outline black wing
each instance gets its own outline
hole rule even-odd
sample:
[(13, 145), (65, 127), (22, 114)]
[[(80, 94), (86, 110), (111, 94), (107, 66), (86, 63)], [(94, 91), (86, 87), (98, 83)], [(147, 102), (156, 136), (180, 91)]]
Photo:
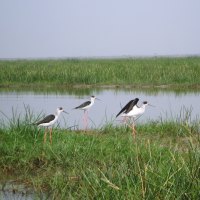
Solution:
[(87, 106), (92, 102), (88, 101), (86, 102), (85, 102), (78, 106), (73, 109), (76, 109), (83, 108)]
[(134, 98), (136, 99), (132, 100), (132, 102), (130, 101), (129, 103), (131, 104), (129, 106), (125, 112), (126, 114), (130, 112), (134, 106), (138, 103), (139, 99), (138, 98)]
[(123, 113), (128, 113), (131, 109), (132, 111), (132, 108), (136, 105), (139, 100), (140, 99), (136, 98), (135, 99), (128, 102), (121, 110), (116, 116), (117, 118), (121, 113), (125, 112)]
[(45, 117), (45, 118), (35, 124), (38, 125), (43, 123), (47, 123), (55, 119), (55, 115), (51, 114), (53, 115), (49, 115)]

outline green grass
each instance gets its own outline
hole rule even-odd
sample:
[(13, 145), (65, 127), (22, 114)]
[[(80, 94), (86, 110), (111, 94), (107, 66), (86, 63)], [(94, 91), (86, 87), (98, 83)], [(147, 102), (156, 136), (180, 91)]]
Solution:
[(128, 85), (135, 87), (146, 86), (158, 86), (169, 85), (181, 87), (192, 87), (199, 86), (200, 78), (199, 79), (200, 69), (200, 57), (186, 57), (182, 58), (155, 58), (111, 59), (94, 59), (86, 60), (88, 59), (48, 60), (26, 60), (4, 61), (0, 61), (0, 66), (1, 70), (0, 77), (0, 83), (1, 87), (21, 85), (30, 87), (32, 83), (33, 87), (41, 86), (44, 83), (49, 86), (57, 86), (57, 85), (65, 87), (75, 86), (94, 85), (100, 86), (107, 85), (121, 86)]
[(98, 130), (92, 130), (87, 132), (79, 131), (70, 131), (59, 129), (55, 129), (53, 133), (53, 144), (43, 144), (43, 132), (38, 133), (37, 128), (29, 125), (27, 121), (28, 117), (26, 115), (25, 120), (18, 121), (18, 120), (11, 121), (10, 126), (0, 129), (0, 170), (2, 173), (1, 177), (9, 177), (16, 182), (25, 184), (38, 192), (43, 192), (52, 199), (139, 199), (198, 199), (200, 188), (200, 181), (199, 177), (200, 171), (199, 165), (200, 161), (200, 141), (198, 123), (190, 124), (174, 121), (168, 122), (152, 122), (137, 126), (137, 138), (134, 140), (128, 127), (114, 127), (110, 124), (103, 127)]

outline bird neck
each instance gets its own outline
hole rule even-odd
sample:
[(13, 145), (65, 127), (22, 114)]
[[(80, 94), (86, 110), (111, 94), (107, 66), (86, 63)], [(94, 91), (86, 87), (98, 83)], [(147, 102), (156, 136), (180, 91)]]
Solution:
[(58, 117), (59, 116), (61, 112), (57, 111), (56, 110), (55, 116)]
[(94, 98), (91, 98), (91, 103), (93, 104), (95, 100)]
[(144, 111), (145, 109), (147, 105), (148, 104), (143, 104), (141, 107)]

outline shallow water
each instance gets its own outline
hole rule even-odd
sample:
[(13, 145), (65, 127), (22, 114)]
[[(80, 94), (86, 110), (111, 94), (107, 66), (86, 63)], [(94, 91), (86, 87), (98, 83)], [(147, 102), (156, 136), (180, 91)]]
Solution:
[(47, 199), (45, 194), (43, 193), (38, 193), (34, 192), (34, 190), (22, 184), (18, 183), (17, 183), (14, 181), (6, 181), (4, 184), (0, 183), (0, 199), (3, 200), (25, 200), (42, 199)]
[[(154, 92), (133, 90), (122, 90), (106, 89), (104, 90), (95, 90), (91, 91), (91, 95), (97, 96), (102, 101), (96, 101), (93, 107), (89, 111), (89, 128), (97, 128), (102, 126), (109, 122), (116, 124), (120, 124), (120, 117), (115, 119), (116, 114), (120, 111), (121, 107), (125, 105), (129, 101), (137, 97), (140, 99), (139, 104), (140, 106), (143, 101), (147, 101), (156, 107), (148, 106), (142, 117), (140, 117), (137, 123), (144, 123), (150, 120), (166, 120), (182, 118), (185, 112), (189, 111), (191, 120), (195, 120), (199, 118), (200, 108), (199, 104), (200, 96), (200, 91), (192, 92), (188, 92), (186, 91), (177, 93), (175, 92), (158, 91)], [(34, 116), (41, 116), (54, 113), (57, 107), (61, 106), (70, 114), (68, 115), (62, 113), (61, 117), (59, 118), (58, 123), (62, 128), (75, 127), (79, 129), (83, 128), (83, 111), (72, 109), (85, 101), (89, 100), (89, 95), (78, 95), (70, 92), (54, 93), (46, 93), (11, 91), (0, 92), (0, 120), (5, 122), (13, 118), (25, 116), (26, 111), (25, 107), (29, 107)]]

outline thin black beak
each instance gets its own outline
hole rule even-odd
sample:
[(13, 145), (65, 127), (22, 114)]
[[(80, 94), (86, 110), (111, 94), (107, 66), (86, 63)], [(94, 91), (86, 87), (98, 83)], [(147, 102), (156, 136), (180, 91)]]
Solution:
[(100, 99), (96, 98), (94, 99), (101, 101)]
[(63, 110), (63, 111), (65, 114), (69, 114), (69, 113)]
[(156, 107), (156, 106), (149, 104), (148, 105), (152, 107)]

